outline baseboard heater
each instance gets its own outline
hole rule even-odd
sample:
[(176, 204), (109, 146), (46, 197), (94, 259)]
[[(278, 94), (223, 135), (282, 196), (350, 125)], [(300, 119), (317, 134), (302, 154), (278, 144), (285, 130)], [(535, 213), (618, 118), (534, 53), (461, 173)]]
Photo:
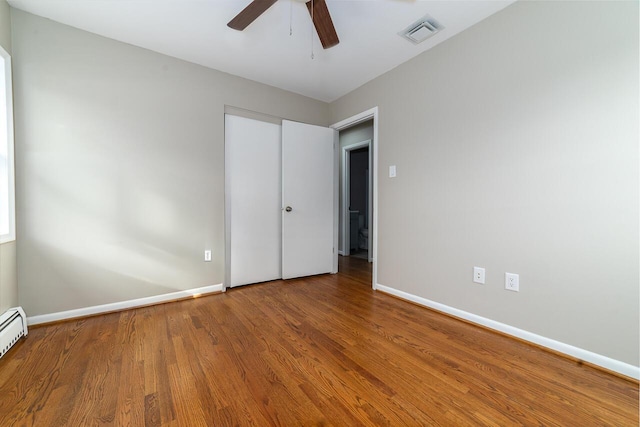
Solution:
[(26, 315), (21, 307), (15, 307), (8, 310), (0, 316), (0, 358), (4, 356), (11, 347), (22, 337), (26, 336), (28, 333)]

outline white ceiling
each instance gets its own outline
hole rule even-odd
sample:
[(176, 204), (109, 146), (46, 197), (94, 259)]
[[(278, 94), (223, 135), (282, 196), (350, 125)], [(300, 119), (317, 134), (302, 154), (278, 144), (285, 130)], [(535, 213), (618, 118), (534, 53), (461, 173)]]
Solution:
[[(306, 6), (298, 0), (280, 0), (242, 32), (228, 28), (226, 24), (248, 4), (251, 0), (7, 0), (12, 7), (65, 24), (120, 41), (321, 100), (330, 102), (502, 9), (515, 0), (428, 1), (424, 0), (326, 0), (341, 44), (324, 51), (312, 26)], [(444, 26), (444, 30), (419, 45), (414, 45), (396, 34), (428, 13)], [(289, 35), (290, 21), (293, 28), (293, 35)], [(314, 59), (310, 56), (313, 43)]]

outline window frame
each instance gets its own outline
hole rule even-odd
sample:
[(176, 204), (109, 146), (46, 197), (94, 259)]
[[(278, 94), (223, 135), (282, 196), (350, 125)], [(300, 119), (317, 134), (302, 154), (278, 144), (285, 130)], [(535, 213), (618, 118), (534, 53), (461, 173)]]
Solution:
[[(4, 210), (0, 215), (7, 215), (9, 228), (8, 232), (4, 234), (0, 234), (0, 244), (11, 242), (16, 240), (15, 214), (15, 175), (14, 152), (14, 132), (13, 109), (12, 76), (12, 70), (11, 55), (0, 45), (0, 58), (4, 63), (4, 81), (0, 81), (0, 84), (4, 84), (5, 88), (6, 118), (0, 118), (0, 120), (6, 120), (6, 137), (7, 145), (6, 149), (7, 159), (8, 205), (6, 208), (0, 206)], [(0, 150), (5, 149), (0, 144)]]

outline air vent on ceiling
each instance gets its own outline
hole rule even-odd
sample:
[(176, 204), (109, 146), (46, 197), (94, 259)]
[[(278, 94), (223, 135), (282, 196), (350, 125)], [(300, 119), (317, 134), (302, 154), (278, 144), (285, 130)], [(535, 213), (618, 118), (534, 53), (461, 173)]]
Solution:
[(399, 33), (398, 34), (415, 44), (421, 43), (434, 35), (444, 28), (439, 22), (427, 15), (409, 26)]

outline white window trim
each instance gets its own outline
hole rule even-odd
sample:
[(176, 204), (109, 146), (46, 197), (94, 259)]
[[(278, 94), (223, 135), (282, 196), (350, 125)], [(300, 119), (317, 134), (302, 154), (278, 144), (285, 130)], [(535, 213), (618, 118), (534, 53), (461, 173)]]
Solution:
[(15, 213), (15, 185), (14, 150), (14, 133), (12, 83), (11, 64), (11, 56), (0, 45), (0, 55), (4, 61), (6, 93), (7, 137), (8, 182), (9, 190), (9, 204), (8, 209), (9, 231), (7, 234), (0, 235), (0, 244), (10, 242), (16, 240)]

